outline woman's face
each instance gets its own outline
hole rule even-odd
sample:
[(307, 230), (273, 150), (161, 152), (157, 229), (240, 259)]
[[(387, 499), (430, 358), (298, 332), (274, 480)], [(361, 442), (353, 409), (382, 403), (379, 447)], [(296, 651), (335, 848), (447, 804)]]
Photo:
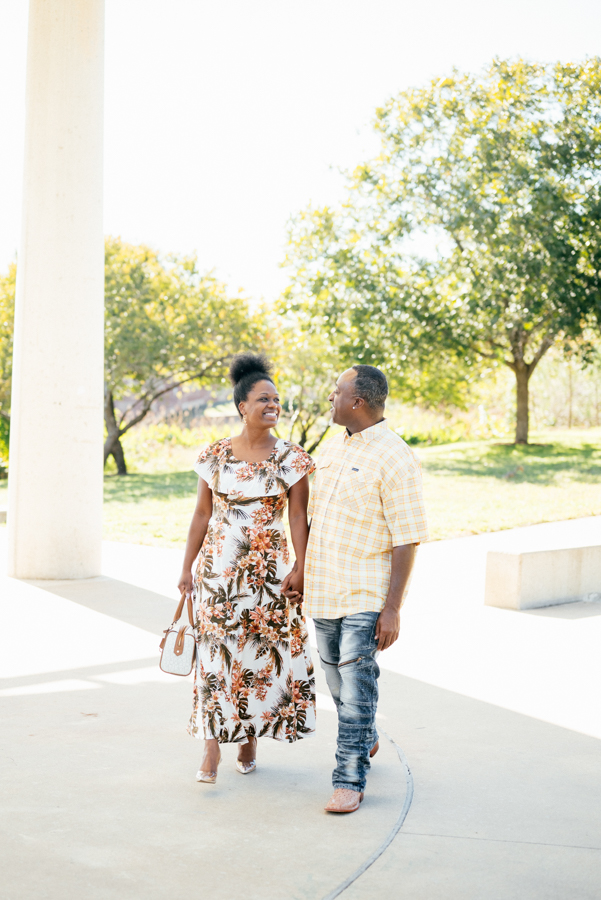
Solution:
[(281, 405), (276, 387), (268, 380), (261, 380), (255, 384), (249, 392), (247, 400), (240, 403), (240, 410), (247, 420), (247, 426), (271, 428), (277, 424), (281, 411)]

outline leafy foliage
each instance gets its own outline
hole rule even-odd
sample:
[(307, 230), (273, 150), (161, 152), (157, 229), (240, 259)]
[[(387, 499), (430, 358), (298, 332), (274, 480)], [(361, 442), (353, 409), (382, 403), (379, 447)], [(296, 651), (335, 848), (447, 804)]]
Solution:
[(334, 386), (337, 376), (345, 367), (342, 363), (336, 347), (322, 334), (308, 332), (298, 317), (287, 310), (284, 302), (276, 306), (275, 326), (269, 332), (272, 337), (271, 352), (276, 364), (275, 377), (282, 405), (282, 417), (277, 430), (280, 435), (298, 444), (311, 453), (318, 447), (330, 428), (330, 405), (328, 398)]
[[(224, 286), (211, 275), (199, 275), (195, 257), (174, 256), (163, 258), (149, 247), (129, 245), (116, 238), (109, 238), (106, 243), (105, 292), (106, 323), (105, 328), (105, 418), (108, 435), (105, 447), (105, 459), (113, 452), (120, 472), (126, 471), (119, 438), (147, 415), (154, 401), (175, 387), (190, 381), (213, 384), (223, 378), (231, 355), (256, 341), (259, 330), (250, 315), (246, 300), (241, 296), (229, 296)], [(115, 400), (127, 401), (120, 413), (115, 410)]]
[(6, 275), (0, 277), (0, 474), (6, 469), (8, 462), (8, 450), (10, 422), (11, 387), (15, 294), (16, 272), (16, 263), (12, 263)]
[[(294, 279), (286, 297), (292, 309), (304, 310), (312, 330), (324, 330), (340, 343), (342, 353), (364, 362), (382, 361), (396, 377), (398, 395), (424, 403), (461, 402), (484, 364), (508, 366), (516, 375), (518, 407), (516, 440), (528, 439), (528, 381), (538, 362), (556, 340), (578, 339), (592, 319), (601, 319), (601, 234), (599, 229), (601, 152), (601, 59), (592, 59), (578, 65), (543, 65), (495, 60), (481, 77), (454, 73), (421, 89), (404, 92), (377, 111), (376, 125), (383, 144), (378, 158), (358, 168), (349, 182), (349, 200), (342, 210), (309, 210), (298, 219), (291, 233), (289, 261)], [(437, 252), (424, 260), (414, 252), (426, 235), (431, 246), (438, 239)], [(580, 345), (585, 356), (591, 346)]]
[(327, 208), (303, 212), (291, 226), (286, 264), (292, 269), (291, 283), (284, 294), (282, 304), (285, 311), (296, 315), (299, 329), (329, 348), (330, 358), (336, 361), (338, 371), (357, 362), (385, 367), (394, 397), (426, 406), (443, 404), (463, 406), (468, 399), (470, 381), (479, 375), (473, 360), (449, 342), (440, 342), (441, 329), (447, 320), (448, 308), (447, 298), (435, 296), (435, 275), (431, 267), (416, 264), (404, 257), (404, 250), (382, 242), (374, 219), (361, 204), (360, 184), (352, 187), (348, 203), (337, 212)]

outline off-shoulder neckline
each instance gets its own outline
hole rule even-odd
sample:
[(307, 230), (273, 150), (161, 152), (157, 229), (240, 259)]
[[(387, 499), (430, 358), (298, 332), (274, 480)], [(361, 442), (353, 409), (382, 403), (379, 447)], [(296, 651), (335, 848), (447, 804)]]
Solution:
[(232, 437), (225, 438), (229, 447), (229, 456), (233, 461), (241, 463), (245, 465), (258, 466), (264, 465), (270, 461), (278, 448), (278, 445), (283, 442), (285, 443), (284, 439), (278, 438), (269, 456), (262, 460), (258, 461), (248, 461), (240, 459), (233, 454), (232, 441)]

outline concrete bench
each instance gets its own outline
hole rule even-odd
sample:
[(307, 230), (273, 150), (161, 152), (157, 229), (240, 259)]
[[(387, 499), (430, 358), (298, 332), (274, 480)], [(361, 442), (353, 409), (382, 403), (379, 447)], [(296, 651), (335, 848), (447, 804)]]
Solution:
[(533, 551), (489, 551), (487, 557), (485, 591), (485, 605), (518, 610), (531, 609), (584, 600), (601, 600), (601, 544), (590, 546), (552, 549)]

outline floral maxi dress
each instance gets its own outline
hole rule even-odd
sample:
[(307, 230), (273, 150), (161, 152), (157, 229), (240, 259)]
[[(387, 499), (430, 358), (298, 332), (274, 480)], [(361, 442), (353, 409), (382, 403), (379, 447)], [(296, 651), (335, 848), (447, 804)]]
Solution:
[(290, 487), (316, 468), (309, 454), (289, 441), (278, 440), (269, 458), (256, 464), (238, 460), (233, 456), (230, 438), (212, 444), (200, 454), (194, 469), (213, 489), (213, 511), (198, 560), (196, 575), (195, 619), (197, 646), (193, 710), (188, 729), (194, 737), (215, 738), (220, 742), (245, 742), (248, 736), (266, 736), (291, 743), (315, 731), (315, 682), (306, 627), (300, 608), (280, 593), (281, 585), (290, 567), (283, 517)]

